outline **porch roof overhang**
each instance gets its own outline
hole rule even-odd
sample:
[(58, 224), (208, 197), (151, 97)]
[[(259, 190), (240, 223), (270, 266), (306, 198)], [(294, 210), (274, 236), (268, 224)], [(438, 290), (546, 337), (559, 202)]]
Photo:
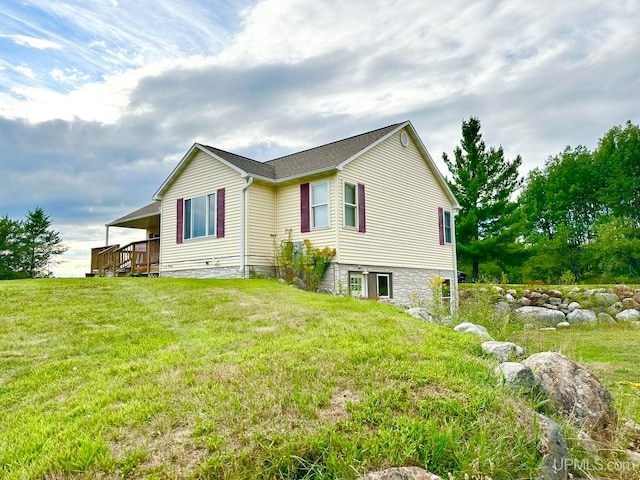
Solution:
[(160, 201), (156, 201), (148, 205), (106, 224), (106, 227), (118, 227), (142, 229), (149, 230), (158, 229), (160, 224)]

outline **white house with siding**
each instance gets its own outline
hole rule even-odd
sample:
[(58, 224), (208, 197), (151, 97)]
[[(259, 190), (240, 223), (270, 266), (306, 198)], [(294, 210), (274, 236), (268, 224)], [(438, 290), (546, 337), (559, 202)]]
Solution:
[[(370, 297), (389, 298), (403, 304), (430, 295), (429, 283), (435, 276), (447, 279), (453, 297), (457, 297), (457, 285), (454, 217), (459, 205), (411, 123), (407, 121), (265, 162), (260, 162), (199, 143), (193, 145), (153, 196), (155, 203), (107, 225), (146, 228), (149, 236), (159, 242), (159, 257), (145, 260), (147, 272), (157, 271), (161, 276), (184, 277), (248, 277), (251, 272), (273, 274), (274, 252), (273, 235), (283, 238), (290, 229), (294, 242), (309, 239), (314, 246), (335, 248), (337, 253), (324, 282), (325, 289)], [(154, 271), (149, 265), (155, 260)]]

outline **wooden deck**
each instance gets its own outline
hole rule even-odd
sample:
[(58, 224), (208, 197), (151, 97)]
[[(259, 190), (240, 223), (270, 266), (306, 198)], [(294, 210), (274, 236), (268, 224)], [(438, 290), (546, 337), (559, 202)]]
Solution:
[(134, 242), (121, 247), (120, 245), (115, 245), (93, 248), (91, 252), (91, 271), (90, 276), (112, 276), (116, 277), (131, 276), (157, 276), (159, 272), (159, 264), (160, 238)]

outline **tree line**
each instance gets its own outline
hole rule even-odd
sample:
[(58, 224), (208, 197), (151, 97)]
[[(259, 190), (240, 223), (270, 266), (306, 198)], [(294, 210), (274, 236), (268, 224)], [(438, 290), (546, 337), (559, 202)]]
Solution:
[(459, 270), (470, 273), (473, 280), (489, 279), (514, 283), (533, 282), (560, 283), (587, 282), (591, 283), (640, 282), (640, 126), (631, 123), (611, 128), (599, 141), (594, 152), (583, 146), (567, 147), (559, 154), (549, 157), (542, 168), (535, 168), (522, 178), (519, 173), (522, 158), (506, 159), (502, 148), (486, 147), (482, 139), (480, 119), (472, 117), (462, 122), (462, 139), (452, 159), (444, 152), (443, 159), (452, 176), (447, 179), (462, 208), (456, 219), (456, 229)]
[(0, 279), (37, 278), (51, 276), (50, 266), (53, 256), (64, 253), (67, 249), (63, 244), (59, 233), (50, 228), (51, 224), (50, 217), (38, 206), (35, 210), (28, 212), (24, 220), (13, 220), (6, 215), (0, 218)]

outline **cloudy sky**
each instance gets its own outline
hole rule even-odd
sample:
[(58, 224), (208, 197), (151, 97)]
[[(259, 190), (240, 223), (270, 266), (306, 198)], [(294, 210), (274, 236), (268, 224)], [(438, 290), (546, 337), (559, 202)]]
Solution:
[[(70, 248), (54, 271), (57, 276), (80, 276), (89, 270), (89, 249), (104, 243), (104, 224), (150, 202), (155, 191), (195, 140), (261, 160), (265, 160), (409, 119), (443, 171), (441, 156), (459, 144), (461, 120), (479, 116), (487, 145), (503, 145), (508, 158), (523, 155), (522, 175), (569, 145), (595, 147), (599, 138), (614, 125), (640, 121), (640, 3), (636, 0), (541, 0), (537, 2), (438, 0), (263, 0), (4, 0), (0, 5), (0, 213), (18, 219), (39, 205), (48, 213)], [(114, 242), (141, 237), (111, 230)]]

